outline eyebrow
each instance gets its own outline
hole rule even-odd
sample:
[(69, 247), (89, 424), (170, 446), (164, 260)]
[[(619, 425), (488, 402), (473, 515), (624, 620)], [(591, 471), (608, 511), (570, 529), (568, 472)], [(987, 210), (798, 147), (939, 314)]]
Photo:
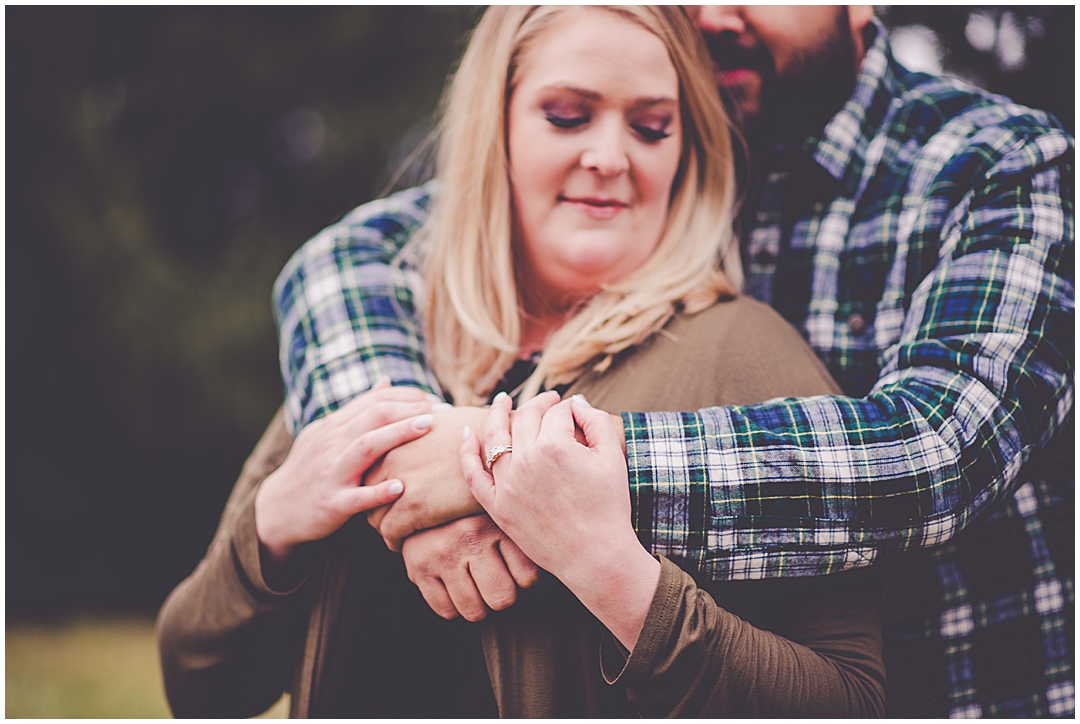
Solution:
[[(602, 95), (598, 92), (566, 84), (552, 84), (546, 88), (565, 90), (573, 93), (589, 100), (598, 101), (602, 100)], [(635, 100), (632, 106), (639, 107), (645, 107), (667, 102), (676, 103), (676, 99), (665, 96), (657, 97), (646, 97)]]

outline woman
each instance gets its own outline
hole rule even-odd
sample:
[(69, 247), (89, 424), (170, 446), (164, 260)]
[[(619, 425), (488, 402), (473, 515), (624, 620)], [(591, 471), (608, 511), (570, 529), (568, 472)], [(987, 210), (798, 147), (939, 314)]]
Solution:
[[(481, 402), (521, 381), (520, 398), (528, 401), (539, 389), (574, 383), (573, 391), (588, 390), (607, 410), (692, 409), (711, 405), (756, 402), (777, 396), (838, 393), (827, 377), (768, 386), (741, 383), (742, 400), (686, 369), (681, 398), (672, 374), (683, 360), (708, 349), (698, 368), (725, 375), (722, 344), (755, 345), (737, 333), (717, 338), (717, 331), (739, 318), (760, 337), (795, 336), (772, 313), (740, 300), (711, 305), (733, 289), (728, 277), (711, 263), (730, 244), (731, 153), (723, 113), (698, 35), (678, 10), (501, 9), (499, 22), (482, 23), (458, 73), (473, 82), (454, 85), (446, 103), (440, 173), (445, 186), (427, 228), (427, 316), (432, 368), (457, 402)], [(571, 415), (567, 402), (542, 416), (535, 410), (553, 405), (550, 392), (519, 410), (513, 436), (500, 427), (510, 398), (496, 398), (483, 451), (515, 449), (495, 463), (494, 476), (525, 470), (505, 486), (490, 484), (475, 437), (467, 442), (461, 465), (481, 487), (474, 495), (524, 552), (563, 581), (605, 626), (599, 628), (552, 583), (483, 626), (489, 669), (503, 716), (570, 716), (588, 713), (667, 715), (866, 715), (881, 712), (881, 667), (873, 585), (859, 579), (835, 581), (821, 592), (819, 582), (720, 586), (727, 600), (741, 599), (740, 613), (819, 649), (816, 654), (734, 621), (672, 564), (656, 561), (636, 542), (626, 489), (592, 499), (553, 485), (558, 476), (537, 432), (559, 418), (564, 436), (586, 419), (609, 446), (586, 450), (569, 467), (625, 464), (606, 415)], [(604, 627), (631, 651), (640, 631), (657, 634), (665, 605), (650, 606), (660, 590), (675, 598), (686, 616), (713, 622), (686, 635), (700, 648), (706, 642), (724, 657), (685, 656), (689, 645), (677, 635), (648, 658), (679, 675), (646, 682), (630, 692), (636, 706), (621, 710), (589, 671)], [(643, 344), (680, 309), (684, 313), (666, 329), (687, 341), (681, 345)], [(802, 611), (765, 606), (764, 598), (803, 595)], [(779, 372), (786, 363), (775, 352), (756, 361)], [(737, 275), (737, 257), (729, 252), (722, 266)], [(525, 426), (530, 447), (521, 450), (518, 425)], [(509, 79), (483, 77), (509, 65)], [(802, 356), (803, 370), (814, 355), (791, 344)], [(729, 649), (734, 636), (744, 645), (737, 652)], [(477, 158), (489, 167), (477, 174)]]
[[(499, 388), (518, 389), (524, 401), (543, 388), (571, 384), (601, 390), (606, 381), (621, 380), (611, 403), (658, 395), (674, 405), (686, 404), (671, 395), (696, 392), (678, 381), (672, 391), (652, 360), (705, 359), (716, 370), (716, 331), (733, 318), (755, 316), (765, 337), (794, 335), (758, 306), (741, 300), (713, 304), (732, 295), (738, 260), (730, 240), (731, 177), (728, 133), (701, 42), (682, 11), (675, 8), (512, 8), (489, 8), (471, 40), (444, 106), (439, 171), (443, 194), (418, 245), (427, 256), (427, 329), (433, 367), (456, 403), (480, 403)], [(202, 566), (165, 605), (159, 628), (170, 701), (200, 697), (217, 714), (257, 708), (291, 671), (294, 715), (395, 714), (370, 708), (370, 660), (386, 660), (389, 649), (372, 646), (372, 636), (387, 628), (365, 613), (372, 597), (386, 597), (394, 572), (374, 571), (348, 514), (371, 501), (338, 507), (308, 493), (320, 488), (344, 498), (359, 468), (386, 449), (394, 435), (380, 433), (369, 414), (364, 422), (334, 418), (327, 426), (305, 429), (283, 466), (256, 488), (249, 483)], [(812, 620), (792, 621), (790, 638), (822, 649), (810, 650), (754, 628), (731, 624), (727, 614), (642, 550), (635, 552), (628, 616), (601, 616), (625, 648), (638, 653), (636, 632), (648, 630), (657, 581), (669, 586), (746, 645), (723, 653), (772, 661), (748, 670), (780, 685), (811, 683), (799, 712), (873, 713), (880, 710), (880, 635), (874, 638), (872, 602), (837, 591), (813, 592)], [(599, 669), (572, 652), (590, 649), (596, 629), (572, 599), (561, 604), (556, 617), (528, 619), (526, 605), (485, 632), (485, 655), (502, 715), (552, 713), (532, 706), (538, 699), (566, 701), (562, 714), (627, 713), (628, 694), (643, 714), (781, 713), (785, 701), (770, 709), (769, 691), (728, 695), (732, 676), (725, 670), (721, 688), (712, 687), (710, 666), (692, 666), (693, 691), (637, 691), (599, 685)], [(536, 547), (536, 531), (516, 523), (521, 510), (495, 503), (493, 492), (478, 486), (478, 498), (595, 609), (562, 558)], [(833, 391), (819, 367), (791, 365), (791, 344), (762, 364), (792, 367), (789, 395)], [(618, 542), (628, 550), (626, 491), (595, 503)], [(350, 460), (321, 488), (305, 477), (322, 448)], [(414, 659), (446, 654), (459, 672), (470, 672), (466, 648), (441, 638), (415, 653)], [(567, 407), (550, 408), (550, 392), (522, 409), (520, 421), (546, 421), (560, 414), (567, 431)], [(463, 715), (422, 675), (417, 690), (444, 702), (443, 715)], [(418, 637), (412, 628), (390, 630), (389, 648), (406, 648)], [(855, 627), (830, 627), (830, 613), (846, 601)], [(668, 333), (688, 335), (673, 355), (655, 333), (666, 325)], [(857, 653), (849, 657), (816, 635), (825, 627)], [(433, 421), (402, 414), (398, 427), (419, 433)], [(712, 388), (693, 399), (693, 407), (730, 402)], [(554, 668), (575, 661), (585, 678), (569, 683)], [(600, 446), (591, 413), (580, 413), (591, 450)], [(346, 429), (367, 436), (354, 452), (341, 451)], [(314, 576), (304, 551), (324, 539)], [(495, 474), (534, 457), (526, 447), (519, 459), (497, 462)], [(568, 631), (560, 638), (530, 624), (545, 620)], [(561, 594), (550, 580), (537, 589), (543, 602)], [(389, 391), (379, 390), (353, 402), (358, 410)], [(546, 656), (551, 641), (572, 651)], [(412, 695), (399, 688), (389, 694), (404, 704)], [(492, 415), (506, 415), (507, 398), (499, 399)], [(634, 370), (643, 359), (649, 374), (635, 379)], [(495, 419), (490, 436), (508, 436)], [(201, 606), (214, 614), (190, 619)], [(255, 668), (267, 678), (251, 682)], [(723, 251), (723, 272), (714, 266)]]

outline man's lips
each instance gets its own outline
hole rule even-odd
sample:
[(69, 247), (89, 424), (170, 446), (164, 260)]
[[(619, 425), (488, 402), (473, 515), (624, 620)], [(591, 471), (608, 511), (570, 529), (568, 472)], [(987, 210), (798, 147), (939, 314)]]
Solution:
[(725, 69), (719, 67), (716, 72), (716, 82), (720, 85), (728, 86), (740, 84), (748, 80), (758, 72), (753, 69), (745, 67)]
[(724, 34), (706, 34), (705, 39), (715, 70), (715, 80), (719, 86), (733, 86), (750, 80), (754, 75), (763, 78), (771, 74), (774, 59), (764, 46), (759, 43), (748, 45), (744, 44), (745, 40), (736, 42), (724, 39)]
[(614, 199), (609, 199), (590, 197), (566, 197), (560, 196), (559, 200), (578, 209), (591, 218), (601, 220), (610, 219), (629, 206), (627, 203)]

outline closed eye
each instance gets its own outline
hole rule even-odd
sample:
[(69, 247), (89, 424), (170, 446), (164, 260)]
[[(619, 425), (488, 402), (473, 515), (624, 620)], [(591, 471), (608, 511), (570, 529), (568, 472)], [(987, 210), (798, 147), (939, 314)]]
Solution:
[(645, 140), (649, 142), (656, 142), (672, 135), (667, 130), (654, 128), (648, 126), (636, 125), (630, 126)]
[(552, 114), (546, 114), (546, 120), (553, 125), (559, 128), (567, 129), (574, 128), (588, 122), (589, 116), (563, 116)]

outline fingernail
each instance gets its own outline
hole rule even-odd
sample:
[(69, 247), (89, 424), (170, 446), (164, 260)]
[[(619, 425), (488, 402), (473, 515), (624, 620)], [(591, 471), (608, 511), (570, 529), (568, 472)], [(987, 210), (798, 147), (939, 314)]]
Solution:
[(462, 439), (464, 440), (468, 439), (471, 433), (470, 427), (466, 425), (463, 429), (463, 434)]
[(389, 494), (394, 495), (400, 494), (403, 490), (403, 482), (396, 480), (389, 485), (388, 490)]
[(493, 400), (493, 402), (498, 402), (508, 397), (507, 392), (503, 391), (498, 393)]
[(572, 398), (572, 402), (577, 403), (587, 408), (591, 409), (591, 405), (583, 395), (579, 394), (575, 394)]
[(427, 430), (432, 426), (433, 420), (433, 416), (430, 414), (425, 414), (419, 416), (414, 419), (412, 425), (415, 430)]
[(427, 393), (427, 399), (434, 404), (446, 404), (443, 398), (431, 393)]
[(440, 402), (432, 405), (432, 411), (442, 411), (452, 409), (453, 405), (449, 403), (444, 402)]

